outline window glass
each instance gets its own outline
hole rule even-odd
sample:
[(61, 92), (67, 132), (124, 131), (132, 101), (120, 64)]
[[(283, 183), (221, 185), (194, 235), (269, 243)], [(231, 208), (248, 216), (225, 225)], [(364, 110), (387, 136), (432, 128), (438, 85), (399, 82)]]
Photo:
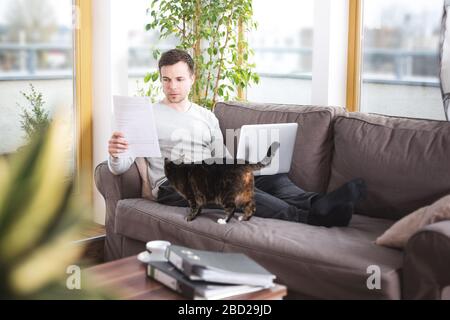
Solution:
[(74, 164), (74, 146), (73, 139), (74, 119), (73, 115), (74, 99), (74, 55), (72, 17), (73, 4), (72, 0), (0, 0), (0, 138), (0, 154), (7, 154), (15, 152), (28, 141), (26, 128), (30, 128), (32, 120), (26, 121), (25, 111), (32, 119), (37, 117), (46, 118), (33, 111), (33, 105), (42, 107), (44, 114), (48, 112), (48, 119), (52, 118), (56, 110), (66, 115), (68, 140), (68, 150), (71, 164)]
[(366, 112), (409, 117), (445, 120), (439, 84), (439, 41), (443, 0), (417, 0), (413, 1), (405, 0), (365, 0), (363, 12), (363, 55), (361, 105), (361, 111)]
[(249, 34), (249, 46), (255, 50), (254, 60), (256, 64), (256, 71), (261, 77), (260, 83), (249, 88), (247, 96), (249, 101), (260, 102), (306, 104), (311, 104), (312, 68), (314, 0), (278, 0), (275, 5), (270, 1), (258, 0), (253, 2), (254, 19), (258, 24), (258, 28)]

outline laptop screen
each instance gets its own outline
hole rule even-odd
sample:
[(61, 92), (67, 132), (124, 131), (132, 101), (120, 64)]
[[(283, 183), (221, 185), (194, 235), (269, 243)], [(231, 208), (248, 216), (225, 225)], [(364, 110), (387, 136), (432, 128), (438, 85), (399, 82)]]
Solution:
[(246, 125), (242, 127), (240, 132), (236, 159), (246, 160), (251, 163), (256, 163), (262, 160), (266, 157), (270, 145), (274, 142), (280, 142), (280, 148), (275, 154), (270, 165), (254, 173), (256, 175), (271, 175), (290, 172), (294, 148), (297, 135), (298, 123), (283, 123), (281, 124), (268, 124)]

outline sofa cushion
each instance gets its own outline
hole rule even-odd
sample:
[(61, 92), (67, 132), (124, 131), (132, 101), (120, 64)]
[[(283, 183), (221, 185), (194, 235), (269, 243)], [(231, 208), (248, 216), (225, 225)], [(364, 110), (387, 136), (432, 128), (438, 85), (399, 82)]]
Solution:
[(352, 178), (361, 177), (365, 179), (368, 187), (368, 196), (366, 200), (359, 203), (356, 210), (360, 214), (375, 217), (397, 220), (421, 207), (429, 205), (444, 196), (450, 193), (450, 123), (439, 121), (409, 119), (353, 113), (345, 117), (340, 116), (336, 118), (334, 125), (334, 150), (329, 192)]
[[(325, 192), (329, 179), (332, 148), (332, 136), (331, 123), (336, 114), (344, 114), (344, 110), (340, 108), (267, 104), (218, 103), (215, 108), (215, 114), (219, 120), (220, 125), (225, 141), (229, 147), (226, 137), (226, 129), (240, 129), (244, 124), (299, 123), (299, 128), (293, 158), (290, 175), (291, 180), (306, 191)], [(234, 141), (234, 150), (229, 151), (236, 153), (237, 143)]]
[[(277, 220), (254, 217), (249, 222), (239, 222), (235, 217), (228, 225), (220, 225), (215, 221), (224, 214), (217, 210), (206, 210), (194, 221), (189, 223), (184, 220), (188, 209), (169, 207), (143, 199), (129, 199), (119, 201), (116, 213), (116, 233), (132, 239), (144, 242), (152, 240), (167, 240), (175, 244), (187, 246), (198, 249), (231, 252), (241, 252), (251, 257), (277, 276), (276, 281), (287, 286), (289, 292), (313, 298), (338, 299), (400, 299), (400, 279), (399, 270), (402, 264), (402, 255), (400, 251), (374, 245), (374, 240), (393, 223), (389, 221), (361, 216), (355, 216), (349, 228), (334, 228), (330, 229)], [(381, 274), (381, 289), (368, 290), (367, 281), (370, 275), (367, 271), (370, 266), (379, 267)]]

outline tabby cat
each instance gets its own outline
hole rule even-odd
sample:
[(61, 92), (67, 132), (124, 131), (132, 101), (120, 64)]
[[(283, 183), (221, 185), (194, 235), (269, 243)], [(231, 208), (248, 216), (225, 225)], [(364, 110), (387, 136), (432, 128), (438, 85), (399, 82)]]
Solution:
[(193, 221), (204, 207), (211, 204), (217, 205), (225, 209), (225, 219), (219, 219), (217, 223), (226, 224), (232, 218), (237, 208), (243, 210), (243, 215), (238, 219), (246, 221), (250, 219), (254, 213), (256, 209), (254, 198), (254, 178), (253, 171), (262, 169), (270, 164), (280, 144), (276, 142), (269, 147), (266, 157), (261, 161), (253, 165), (247, 161), (223, 158), (224, 159), (210, 159), (197, 163), (182, 163), (182, 159), (175, 161), (171, 161), (165, 157), (164, 169), (166, 177), (177, 192), (181, 195), (188, 201), (190, 208), (190, 213), (187, 217), (187, 221)]

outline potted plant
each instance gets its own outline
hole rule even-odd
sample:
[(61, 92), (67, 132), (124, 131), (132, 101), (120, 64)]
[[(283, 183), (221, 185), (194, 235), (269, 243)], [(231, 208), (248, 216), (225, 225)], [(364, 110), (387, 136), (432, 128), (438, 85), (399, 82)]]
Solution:
[[(151, 20), (146, 26), (146, 30), (156, 30), (160, 32), (160, 39), (175, 37), (179, 43), (177, 48), (188, 50), (192, 55), (196, 65), (195, 72), (196, 80), (191, 95), (191, 100), (200, 105), (212, 109), (217, 101), (234, 99), (245, 100), (244, 90), (250, 83), (259, 83), (259, 77), (253, 70), (255, 65), (250, 62), (250, 58), (253, 54), (245, 38), (245, 33), (257, 27), (256, 23), (252, 20), (253, 12), (251, 0), (175, 0), (153, 0), (148, 10)], [(159, 71), (146, 73), (144, 81), (149, 86), (145, 93), (149, 96), (154, 95), (159, 77)], [(154, 50), (153, 55), (157, 60), (161, 54), (160, 50)]]

